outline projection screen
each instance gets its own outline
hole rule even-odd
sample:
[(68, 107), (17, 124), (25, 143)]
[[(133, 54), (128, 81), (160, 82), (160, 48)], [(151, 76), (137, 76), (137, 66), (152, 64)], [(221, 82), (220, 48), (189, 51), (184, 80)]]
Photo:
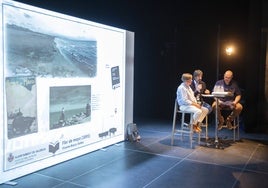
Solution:
[(1, 0), (1, 55), (2, 59), (1, 70), (1, 100), (2, 108), (1, 112), (0, 145), (1, 149), (0, 154), (0, 168), (1, 174), (0, 183), (2, 183), (95, 150), (123, 141), (125, 137), (125, 125), (133, 121), (133, 79), (134, 47), (134, 33), (125, 30), (58, 13), (9, 0)]

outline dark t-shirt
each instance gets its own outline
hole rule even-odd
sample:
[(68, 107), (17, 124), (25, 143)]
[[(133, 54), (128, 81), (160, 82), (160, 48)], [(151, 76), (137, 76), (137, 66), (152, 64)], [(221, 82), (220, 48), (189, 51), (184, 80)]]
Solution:
[(190, 86), (194, 92), (196, 96), (197, 93), (205, 94), (204, 93), (206, 89), (206, 83), (203, 81), (202, 80), (198, 82), (200, 83), (197, 83), (202, 85), (202, 87), (199, 93), (196, 89), (195, 81), (193, 80)]
[(230, 85), (225, 84), (224, 80), (223, 79), (218, 81), (217, 81), (215, 85), (216, 86), (223, 86), (224, 90), (224, 92), (230, 92), (234, 95), (232, 96), (228, 96), (223, 98), (219, 98), (220, 100), (224, 102), (227, 101), (233, 101), (237, 95), (241, 95), (241, 93), (240, 88), (239, 88), (237, 83), (235, 82), (237, 81), (231, 80), (229, 84)]
[(206, 84), (205, 82), (201, 80), (202, 81), (199, 81), (198, 85), (200, 84), (202, 85), (202, 89), (201, 87), (200, 91), (197, 91), (196, 89), (196, 85), (194, 80), (193, 80), (190, 86), (193, 91), (196, 98), (198, 102), (202, 103), (204, 102), (201, 94), (204, 94), (206, 89)]

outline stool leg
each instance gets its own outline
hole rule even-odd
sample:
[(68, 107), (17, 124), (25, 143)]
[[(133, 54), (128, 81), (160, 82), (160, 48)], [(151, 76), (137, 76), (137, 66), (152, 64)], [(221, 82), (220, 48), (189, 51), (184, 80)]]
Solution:
[(198, 136), (198, 143), (200, 146), (201, 138), (201, 133), (199, 131)]
[(236, 116), (233, 121), (233, 127), (234, 125), (233, 132), (233, 140), (235, 143), (236, 137), (235, 139), (236, 135), (236, 127), (235, 129), (236, 123)]
[(240, 120), (238, 115), (238, 130), (237, 128), (238, 134), (238, 140), (240, 140)]
[(174, 111), (173, 118), (172, 132), (171, 139), (171, 145), (175, 144), (174, 143), (174, 139), (175, 129), (176, 124), (177, 112), (177, 105), (175, 101)]
[[(185, 114), (186, 113), (182, 112), (181, 123), (181, 129), (182, 131), (185, 123)], [(183, 132), (181, 132), (181, 140), (183, 140)]]
[(239, 116), (238, 116), (237, 117), (236, 116), (234, 120), (233, 124), (234, 122), (234, 127), (235, 127), (233, 131), (233, 141), (239, 140), (240, 139), (239, 130), (240, 125), (239, 124)]
[(173, 120), (172, 130), (171, 141), (171, 145), (175, 144), (174, 143), (174, 138), (175, 130), (176, 118), (176, 114)]
[(192, 149), (192, 145), (193, 133), (193, 115), (191, 112), (190, 119), (190, 134), (189, 132), (190, 136), (189, 134), (190, 142), (190, 146)]
[(205, 136), (206, 134), (206, 141), (208, 138), (208, 117), (207, 115), (205, 119), (206, 127), (206, 131)]

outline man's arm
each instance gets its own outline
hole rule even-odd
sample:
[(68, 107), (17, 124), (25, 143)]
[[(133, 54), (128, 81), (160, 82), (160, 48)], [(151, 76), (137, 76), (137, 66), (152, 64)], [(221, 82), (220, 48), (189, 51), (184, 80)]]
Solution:
[(241, 95), (237, 95), (235, 98), (235, 100), (233, 102), (234, 106), (235, 105), (240, 101), (241, 97)]

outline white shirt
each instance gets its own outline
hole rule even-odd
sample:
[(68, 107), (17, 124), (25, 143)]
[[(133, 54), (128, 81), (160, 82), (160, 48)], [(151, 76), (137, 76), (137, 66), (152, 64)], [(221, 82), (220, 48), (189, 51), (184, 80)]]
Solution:
[(187, 105), (191, 105), (193, 103), (197, 103), (197, 101), (194, 95), (194, 93), (191, 88), (191, 87), (185, 84), (186, 83), (181, 83), (179, 87), (177, 89), (177, 101), (180, 106)]

